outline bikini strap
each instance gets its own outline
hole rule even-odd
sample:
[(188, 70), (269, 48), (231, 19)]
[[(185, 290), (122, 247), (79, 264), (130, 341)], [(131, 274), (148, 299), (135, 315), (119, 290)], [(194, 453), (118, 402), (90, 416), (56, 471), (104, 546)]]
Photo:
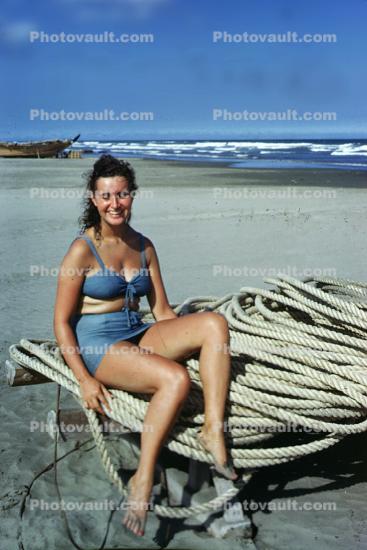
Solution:
[(98, 263), (102, 269), (106, 269), (105, 265), (102, 260), (96, 249), (94, 244), (91, 239), (87, 236), (86, 235), (82, 235), (77, 238), (81, 238), (85, 240), (88, 244), (92, 252), (96, 258), (98, 262)]
[(146, 267), (146, 260), (145, 251), (144, 238), (142, 234), (140, 232), (140, 240), (141, 258), (141, 267), (145, 269)]
[[(86, 235), (81, 235), (75, 238), (74, 240), (81, 238), (85, 240), (88, 244), (92, 252), (96, 258), (99, 264), (102, 269), (106, 269), (105, 265), (102, 260), (96, 249), (94, 244), (90, 238)], [(141, 266), (142, 268), (146, 268), (146, 259), (144, 242), (144, 238), (142, 234), (140, 232), (140, 239), (141, 261)]]

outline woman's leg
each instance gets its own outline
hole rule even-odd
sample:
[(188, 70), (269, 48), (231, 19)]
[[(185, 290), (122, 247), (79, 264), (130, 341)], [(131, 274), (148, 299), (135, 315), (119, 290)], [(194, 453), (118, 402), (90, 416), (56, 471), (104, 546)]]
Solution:
[(147, 330), (141, 339), (139, 344), (141, 348), (147, 347), (156, 353), (169, 359), (178, 361), (186, 358), (200, 350), (199, 363), (199, 372), (203, 387), (205, 407), (205, 419), (202, 431), (205, 445), (215, 458), (216, 462), (221, 465), (225, 465), (227, 458), (223, 431), (224, 425), (224, 413), (230, 377), (229, 329), (227, 321), (223, 315), (213, 312), (201, 312), (186, 315), (173, 319), (159, 321)]
[(148, 353), (129, 342), (120, 341), (110, 347), (109, 352), (103, 358), (94, 376), (107, 387), (121, 389), (132, 392), (153, 394), (148, 406), (141, 435), (141, 453), (138, 468), (130, 482), (131, 490), (129, 501), (134, 506), (129, 508), (124, 518), (124, 525), (136, 534), (143, 534), (147, 509), (146, 505), (149, 501), (154, 477), (154, 469), (159, 452), (175, 422), (190, 390), (190, 378), (185, 368), (177, 363), (171, 360), (153, 353)]

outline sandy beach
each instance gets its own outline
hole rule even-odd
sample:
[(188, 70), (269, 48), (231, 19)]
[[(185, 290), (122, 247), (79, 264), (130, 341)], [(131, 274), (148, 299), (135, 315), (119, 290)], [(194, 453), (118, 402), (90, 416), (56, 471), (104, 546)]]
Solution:
[[(362, 171), (234, 169), (224, 164), (184, 163), (169, 161), (130, 159), (136, 171), (139, 192), (135, 200), (131, 225), (151, 239), (156, 247), (170, 304), (177, 304), (192, 296), (221, 296), (238, 291), (242, 286), (265, 287), (263, 279), (279, 272), (302, 278), (313, 274), (366, 281), (367, 223), (366, 189), (367, 173)], [(0, 224), (4, 239), (0, 254), (2, 287), (0, 365), (8, 358), (8, 347), (23, 338), (53, 339), (52, 324), (58, 265), (79, 229), (77, 224), (84, 185), (80, 175), (92, 167), (93, 158), (78, 160), (45, 159), (13, 160), (0, 159), (0, 194), (4, 210)], [(365, 510), (367, 435), (348, 436), (330, 450), (284, 465), (263, 469), (254, 475), (246, 491), (246, 498), (255, 530), (254, 541), (236, 541), (241, 548), (302, 550), (311, 546), (323, 550), (362, 549), (367, 547), (367, 526)], [(19, 507), (27, 487), (35, 475), (53, 461), (53, 444), (48, 434), (38, 429), (31, 431), (31, 421), (45, 422), (48, 411), (55, 408), (56, 386), (51, 384), (10, 389), (3, 381), (0, 387), (1, 432), (0, 497), (1, 523), (0, 548), (19, 549)], [(90, 501), (103, 498), (119, 500), (118, 491), (109, 483), (92, 442), (59, 462), (58, 476), (63, 498), (70, 501)], [(58, 510), (31, 508), (28, 504), (22, 522), (22, 539), (25, 550), (46, 548), (65, 549), (71, 547)], [(110, 512), (81, 510), (67, 513), (75, 537), (83, 547), (98, 548), (103, 538)], [(157, 518), (149, 517), (145, 538), (140, 540), (123, 533), (120, 524), (120, 511), (112, 517), (106, 548), (160, 548), (153, 540), (160, 524)], [(169, 542), (169, 548), (234, 548), (230, 540), (214, 540), (207, 535), (182, 526)], [(32, 489), (32, 498), (57, 502), (51, 469), (37, 480)], [(114, 443), (117, 458), (121, 452), (128, 458), (129, 448), (119, 440)], [(62, 407), (75, 407), (75, 400), (62, 391)], [(59, 455), (74, 449), (76, 442), (70, 441), (59, 445)]]

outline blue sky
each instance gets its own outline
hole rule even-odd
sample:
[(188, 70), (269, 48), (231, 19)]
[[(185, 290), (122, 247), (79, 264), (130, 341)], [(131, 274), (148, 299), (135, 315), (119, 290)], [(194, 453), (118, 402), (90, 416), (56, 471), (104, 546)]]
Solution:
[[(70, 137), (80, 132), (83, 139), (232, 139), (367, 137), (367, 103), (365, 97), (367, 85), (366, 42), (367, 0), (342, 1), (338, 0), (232, 0), (217, 2), (210, 0), (22, 0), (3, 0), (0, 18), (0, 68), (3, 78), (0, 94), (1, 125), (0, 139), (15, 139)], [(122, 33), (153, 33), (155, 42), (146, 44), (29, 43), (29, 31), (43, 31), (48, 34), (65, 33), (101, 33), (112, 30), (116, 36)], [(283, 33), (295, 31), (299, 34), (336, 34), (337, 43), (212, 43), (213, 31), (226, 31), (233, 34), (252, 33)], [(31, 108), (49, 112), (92, 112), (112, 109), (116, 112), (152, 112), (155, 120), (145, 121), (54, 121), (30, 120)], [(336, 112), (336, 120), (326, 121), (213, 120), (213, 109), (226, 110), (231, 113), (244, 111), (266, 113), (295, 109), (299, 112)]]

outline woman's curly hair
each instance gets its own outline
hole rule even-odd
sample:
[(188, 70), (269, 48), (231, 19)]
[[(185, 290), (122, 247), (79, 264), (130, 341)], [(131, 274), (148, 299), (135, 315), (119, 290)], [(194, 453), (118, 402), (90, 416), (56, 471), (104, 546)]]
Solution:
[[(95, 235), (97, 239), (101, 239), (101, 229), (100, 216), (97, 209), (91, 199), (96, 190), (96, 183), (99, 177), (110, 177), (119, 176), (123, 177), (127, 180), (129, 192), (135, 192), (138, 188), (135, 177), (135, 173), (131, 165), (127, 162), (121, 159), (117, 159), (111, 155), (104, 154), (93, 164), (93, 169), (85, 174), (86, 182), (85, 196), (83, 199), (83, 214), (77, 219), (80, 227), (80, 234), (84, 233), (87, 228), (94, 227), (95, 231)], [(130, 223), (131, 214), (127, 222)]]

